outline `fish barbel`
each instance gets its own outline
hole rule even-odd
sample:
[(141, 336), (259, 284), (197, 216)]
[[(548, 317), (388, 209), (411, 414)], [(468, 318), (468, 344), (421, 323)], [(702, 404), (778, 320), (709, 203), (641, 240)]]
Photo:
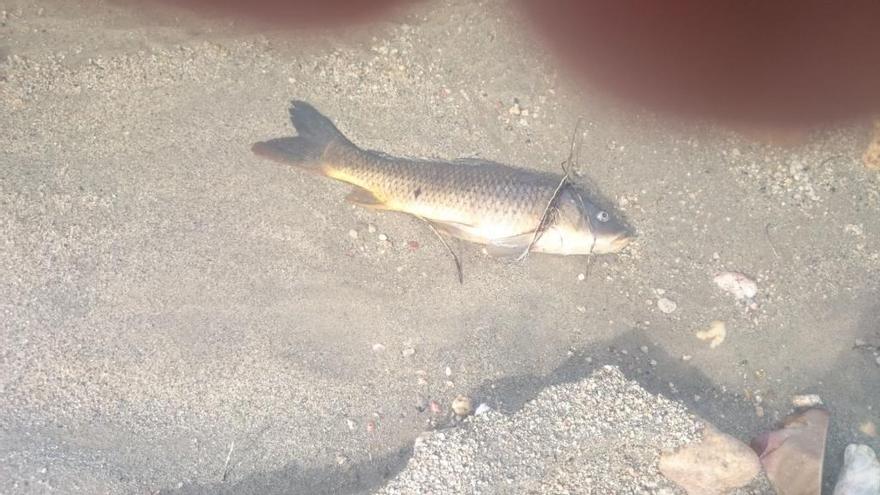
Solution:
[(490, 253), (497, 255), (521, 254), (526, 251), (564, 255), (580, 255), (617, 252), (627, 245), (632, 236), (624, 226), (587, 199), (586, 193), (558, 175), (519, 168), (482, 160), (452, 161), (416, 160), (389, 156), (379, 152), (360, 149), (346, 138), (329, 119), (305, 102), (293, 101), (289, 112), (298, 136), (272, 139), (254, 144), (252, 150), (257, 155), (351, 184), (354, 188), (346, 200), (367, 208), (404, 212), (426, 220), (439, 231), (458, 238), (484, 245)]

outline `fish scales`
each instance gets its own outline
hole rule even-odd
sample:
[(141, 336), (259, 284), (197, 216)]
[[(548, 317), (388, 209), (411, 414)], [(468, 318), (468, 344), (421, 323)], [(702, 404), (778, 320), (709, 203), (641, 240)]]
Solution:
[(329, 177), (346, 177), (350, 183), (371, 191), (384, 202), (388, 209), (410, 212), (420, 216), (471, 225), (490, 224), (506, 224), (511, 236), (535, 229), (562, 176), (522, 170), (488, 162), (479, 164), (413, 160), (389, 157), (368, 151), (353, 150), (347, 147), (331, 146), (323, 153)]

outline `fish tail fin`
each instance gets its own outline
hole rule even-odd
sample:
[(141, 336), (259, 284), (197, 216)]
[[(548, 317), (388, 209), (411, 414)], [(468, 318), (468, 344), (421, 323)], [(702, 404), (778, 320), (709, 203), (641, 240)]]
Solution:
[(355, 147), (335, 126), (332, 121), (306, 102), (295, 100), (291, 103), (289, 112), (292, 124), (299, 134), (295, 137), (278, 138), (256, 143), (251, 147), (254, 153), (274, 161), (294, 166), (319, 173), (324, 173), (324, 152), (331, 143), (346, 146)]

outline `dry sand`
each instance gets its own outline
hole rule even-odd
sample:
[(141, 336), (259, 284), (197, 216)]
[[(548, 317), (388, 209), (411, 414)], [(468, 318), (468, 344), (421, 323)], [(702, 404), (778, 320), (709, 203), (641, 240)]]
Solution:
[[(786, 414), (795, 393), (819, 393), (832, 412), (827, 478), (833, 480), (848, 442), (880, 443), (858, 431), (864, 420), (880, 424), (880, 367), (875, 361), (880, 338), (880, 175), (861, 166), (870, 126), (824, 129), (792, 149), (759, 144), (707, 125), (683, 124), (619, 105), (568, 80), (503, 3), (429, 2), (382, 22), (341, 33), (283, 33), (108, 4), (10, 0), (0, 17), (0, 493), (197, 493), (362, 493), (376, 488), (406, 465), (415, 438), (430, 425), (426, 400), (447, 404), (461, 392), (510, 414), (548, 385), (581, 379), (599, 364), (615, 364), (647, 390), (669, 396), (743, 440)], [(625, 254), (586, 260), (533, 256), (520, 265), (487, 258), (474, 246), (456, 244), (464, 263), (465, 285), (458, 285), (448, 256), (429, 231), (411, 217), (360, 210), (342, 202), (347, 187), (258, 160), (248, 150), (253, 141), (290, 132), (286, 104), (293, 97), (314, 102), (356, 143), (396, 154), (450, 158), (476, 156), (544, 170), (557, 170), (577, 118), (584, 118), (578, 170), (626, 215), (641, 237)], [(724, 269), (745, 272), (758, 280), (757, 310), (748, 310), (715, 287), (711, 277)], [(714, 320), (726, 321), (727, 338), (714, 350), (693, 335)], [(661, 295), (677, 304), (668, 315), (656, 309)], [(529, 116), (509, 113), (516, 100)]]

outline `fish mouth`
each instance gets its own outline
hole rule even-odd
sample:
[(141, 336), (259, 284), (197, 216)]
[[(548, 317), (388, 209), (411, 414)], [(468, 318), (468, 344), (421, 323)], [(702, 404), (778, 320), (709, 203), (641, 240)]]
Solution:
[(635, 237), (626, 232), (620, 234), (610, 241), (608, 244), (609, 247), (608, 252), (612, 253), (616, 253), (624, 249), (628, 245), (629, 245), (634, 238)]

